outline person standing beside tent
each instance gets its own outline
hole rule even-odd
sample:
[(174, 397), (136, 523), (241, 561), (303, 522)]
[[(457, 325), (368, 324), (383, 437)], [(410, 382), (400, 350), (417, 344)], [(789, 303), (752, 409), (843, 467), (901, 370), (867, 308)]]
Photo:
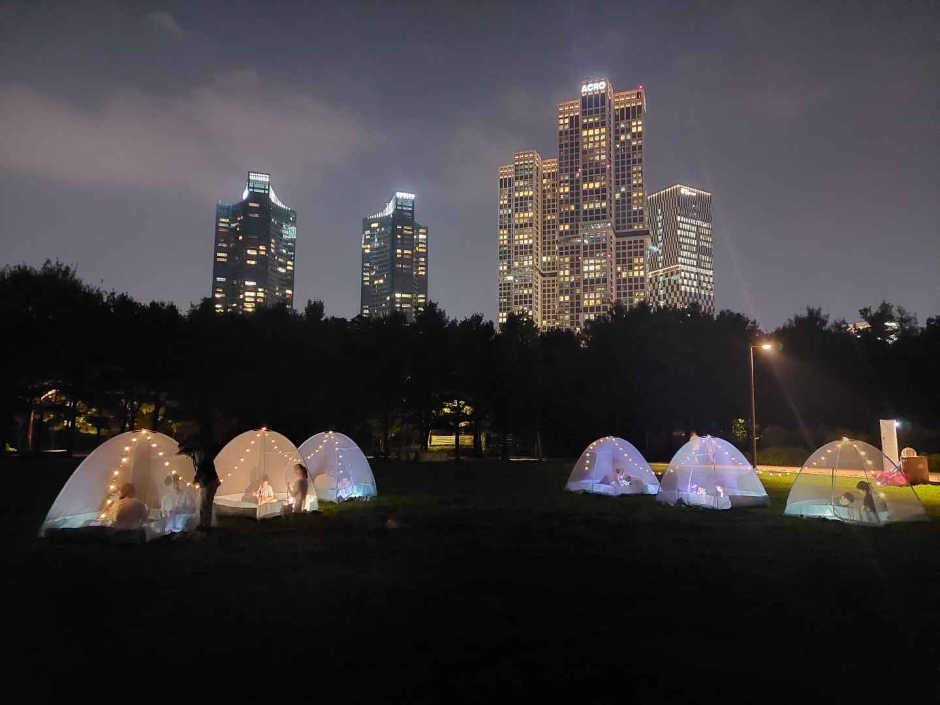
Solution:
[(200, 448), (193, 452), (192, 457), (195, 470), (194, 482), (199, 488), (199, 523), (196, 530), (206, 532), (211, 530), (214, 498), (220, 483), (213, 460), (204, 449)]
[(288, 489), (289, 496), (293, 501), (293, 513), (300, 513), (304, 511), (308, 490), (308, 481), (307, 470), (303, 465), (298, 463), (294, 467), (295, 480), (289, 484)]

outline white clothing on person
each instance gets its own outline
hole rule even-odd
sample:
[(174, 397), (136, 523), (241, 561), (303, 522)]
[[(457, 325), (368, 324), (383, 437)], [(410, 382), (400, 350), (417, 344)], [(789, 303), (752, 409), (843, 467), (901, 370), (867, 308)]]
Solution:
[(257, 498), (259, 504), (270, 502), (275, 500), (275, 494), (272, 486), (268, 483), (262, 483), (262, 484), (257, 491)]
[(176, 533), (184, 531), (189, 520), (196, 512), (196, 504), (195, 499), (189, 490), (182, 488), (171, 488), (161, 501), (161, 512), (165, 517), (165, 533)]

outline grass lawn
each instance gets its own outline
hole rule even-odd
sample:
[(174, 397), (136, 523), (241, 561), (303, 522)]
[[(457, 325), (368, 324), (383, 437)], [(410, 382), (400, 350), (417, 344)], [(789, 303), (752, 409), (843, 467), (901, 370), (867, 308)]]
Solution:
[[(7, 608), (8, 689), (27, 681), (30, 703), (50, 699), (59, 692), (107, 699), (113, 681), (133, 677), (146, 699), (190, 700), (166, 686), (205, 665), (218, 694), (267, 692), (269, 698), (342, 698), (342, 702), (448, 702), (489, 699), (577, 697), (580, 702), (738, 700), (797, 701), (824, 695), (870, 703), (884, 689), (898, 701), (936, 692), (940, 667), (940, 486), (918, 489), (934, 521), (874, 528), (782, 517), (792, 476), (762, 474), (773, 506), (720, 512), (658, 506), (652, 497), (575, 496), (562, 490), (572, 463), (392, 463), (375, 465), (379, 499), (324, 508), (321, 513), (286, 521), (223, 520), (219, 532), (205, 540), (159, 541), (140, 547), (53, 545), (35, 538), (35, 530), (74, 464), (62, 458), (0, 460), (5, 485), (28, 493), (4, 504)], [(389, 517), (402, 528), (385, 529)]]

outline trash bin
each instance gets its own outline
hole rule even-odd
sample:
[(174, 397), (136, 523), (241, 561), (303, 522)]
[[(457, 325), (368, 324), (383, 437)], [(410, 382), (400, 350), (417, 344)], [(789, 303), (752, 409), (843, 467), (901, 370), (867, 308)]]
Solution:
[(925, 484), (929, 482), (929, 473), (927, 457), (923, 456), (915, 456), (913, 457), (906, 457), (901, 459), (901, 470), (911, 485), (921, 484)]

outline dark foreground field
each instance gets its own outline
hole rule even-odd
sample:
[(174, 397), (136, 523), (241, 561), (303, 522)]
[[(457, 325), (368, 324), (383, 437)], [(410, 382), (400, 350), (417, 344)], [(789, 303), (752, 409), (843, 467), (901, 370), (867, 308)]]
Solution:
[[(25, 703), (65, 695), (72, 699), (188, 702), (199, 673), (213, 685), (213, 701), (250, 699), (397, 702), (576, 698), (580, 701), (815, 701), (824, 695), (848, 702), (904, 702), (908, 697), (937, 695), (940, 669), (940, 487), (924, 488), (933, 522), (873, 529), (781, 517), (790, 479), (764, 476), (774, 506), (721, 512), (663, 508), (650, 497), (613, 499), (570, 495), (562, 490), (569, 467), (561, 463), (388, 464), (376, 466), (379, 500), (334, 507), (292, 522), (229, 520), (208, 540), (160, 541), (141, 547), (52, 545), (34, 538), (36, 528), (74, 464), (49, 458), (2, 461), (3, 478), (10, 494), (4, 505), (6, 694), (26, 686)], [(127, 679), (137, 682), (129, 692), (114, 685)], [(401, 528), (385, 528), (389, 517)]]

